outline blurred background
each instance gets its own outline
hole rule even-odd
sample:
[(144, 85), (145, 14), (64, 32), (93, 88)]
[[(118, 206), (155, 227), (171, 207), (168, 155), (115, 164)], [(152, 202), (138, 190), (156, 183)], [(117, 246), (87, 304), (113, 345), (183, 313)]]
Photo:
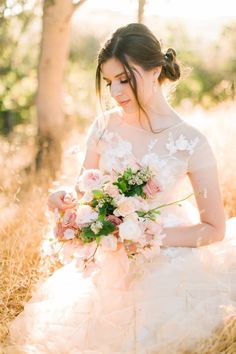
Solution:
[(3, 343), (8, 332), (7, 323), (19, 313), (30, 295), (33, 285), (42, 274), (40, 254), (43, 233), (47, 228), (46, 202), (49, 191), (63, 184), (74, 183), (84, 150), (84, 136), (89, 125), (100, 110), (99, 103), (95, 93), (95, 79), (96, 55), (101, 45), (117, 27), (133, 22), (141, 22), (149, 26), (161, 42), (164, 50), (170, 47), (174, 48), (183, 67), (183, 77), (169, 96), (171, 103), (179, 114), (202, 131), (208, 138), (217, 158), (220, 179), (227, 218), (236, 215), (236, 149), (235, 145), (236, 129), (235, 105), (236, 89), (236, 8), (234, 0), (99, 0), (82, 0), (78, 1), (66, 0), (0, 0), (0, 206), (0, 256), (2, 279), (0, 286), (0, 338)]

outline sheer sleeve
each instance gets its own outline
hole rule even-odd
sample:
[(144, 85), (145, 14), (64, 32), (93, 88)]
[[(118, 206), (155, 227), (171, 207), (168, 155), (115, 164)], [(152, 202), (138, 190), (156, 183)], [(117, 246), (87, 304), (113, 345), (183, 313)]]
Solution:
[(189, 156), (188, 163), (188, 173), (191, 174), (201, 170), (215, 167), (216, 169), (217, 165), (216, 158), (210, 145), (206, 137), (202, 135), (201, 136), (199, 140), (199, 143), (194, 149), (193, 153)]
[(108, 112), (104, 112), (96, 117), (92, 124), (90, 126), (87, 133), (85, 140), (85, 150), (93, 150), (97, 151), (97, 146), (108, 124), (108, 116), (109, 116)]
[(109, 112), (105, 112), (102, 114), (97, 116), (93, 122), (88, 129), (85, 139), (85, 148), (81, 166), (80, 165), (80, 170), (77, 176), (75, 188), (77, 192), (79, 192), (78, 185), (78, 179), (82, 172), (86, 169), (100, 168), (99, 167), (99, 140), (101, 139), (104, 132), (108, 124), (108, 122)]
[(216, 158), (210, 145), (205, 137), (200, 140), (199, 145), (190, 156), (188, 163), (188, 175), (194, 191), (196, 193), (195, 197), (200, 215), (200, 220), (213, 226), (218, 230), (219, 235), (223, 235), (225, 231), (225, 220), (223, 200), (221, 190)]

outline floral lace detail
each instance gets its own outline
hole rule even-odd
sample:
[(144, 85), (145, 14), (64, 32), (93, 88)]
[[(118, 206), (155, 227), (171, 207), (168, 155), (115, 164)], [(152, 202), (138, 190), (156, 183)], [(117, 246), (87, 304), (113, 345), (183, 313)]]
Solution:
[(151, 152), (155, 146), (158, 141), (158, 139), (154, 139), (149, 143), (148, 148), (148, 152)]
[(182, 134), (179, 136), (177, 140), (174, 140), (173, 134), (170, 132), (168, 136), (168, 142), (166, 143), (166, 147), (169, 152), (169, 155), (171, 155), (175, 154), (178, 150), (183, 151), (188, 151), (189, 155), (193, 154), (195, 146), (197, 145), (200, 140), (199, 137), (194, 138), (196, 139), (191, 139), (190, 141)]
[(166, 144), (167, 151), (161, 155), (154, 151), (154, 149), (159, 139), (153, 139), (148, 145), (148, 152), (138, 159), (133, 152), (133, 147), (131, 143), (123, 138), (118, 132), (109, 131), (106, 129), (99, 143), (99, 152), (100, 154), (99, 167), (104, 171), (110, 172), (114, 170), (121, 172), (128, 167), (134, 168), (138, 165), (149, 166), (154, 172), (158, 179), (158, 181), (162, 187), (162, 191), (158, 194), (159, 196), (173, 193), (174, 191), (178, 189), (178, 181), (182, 180), (186, 175), (188, 159), (186, 155), (181, 157), (174, 155), (178, 151), (186, 151), (190, 154), (192, 154), (196, 145), (200, 139), (197, 137), (192, 140), (188, 140), (182, 133), (177, 140), (173, 140), (173, 135), (169, 132), (168, 141)]
[(102, 139), (99, 144), (100, 161), (99, 163), (101, 169), (110, 172), (113, 170), (120, 171), (129, 166), (132, 167), (135, 163), (135, 158), (132, 153), (132, 144), (129, 142), (121, 138), (119, 134), (106, 130), (103, 135)]

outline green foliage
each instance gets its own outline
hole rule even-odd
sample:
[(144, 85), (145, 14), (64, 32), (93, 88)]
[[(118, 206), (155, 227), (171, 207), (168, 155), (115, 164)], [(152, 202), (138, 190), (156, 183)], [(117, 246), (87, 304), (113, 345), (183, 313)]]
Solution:
[(108, 215), (112, 214), (116, 207), (114, 203), (114, 202), (113, 198), (108, 195), (109, 194), (104, 193), (100, 190), (93, 190), (94, 199), (91, 201), (91, 205), (93, 208), (97, 208), (98, 210), (99, 215), (98, 220), (103, 221), (107, 215)]
[(116, 181), (112, 183), (117, 186), (121, 193), (123, 193), (126, 197), (133, 196), (137, 195), (142, 197), (145, 198), (145, 193), (143, 192), (143, 188), (146, 183), (151, 176), (151, 174), (148, 168), (143, 168), (133, 172), (131, 168), (127, 168), (121, 176), (120, 174)]
[(179, 23), (173, 25), (169, 25), (168, 30), (169, 32), (165, 41), (177, 50), (177, 57), (180, 61), (183, 80), (180, 79), (172, 99), (175, 105), (180, 105), (183, 100), (188, 100), (193, 106), (198, 104), (207, 109), (221, 102), (235, 98), (236, 64), (235, 56), (236, 48), (236, 21), (224, 27), (223, 27), (217, 39), (211, 41), (203, 40), (203, 37), (190, 34), (187, 29)]
[[(11, 126), (21, 123), (35, 122), (34, 100), (37, 87), (37, 71), (40, 37), (41, 33), (40, 26), (42, 13), (40, 9), (43, 2), (22, 0), (5, 1), (0, 1), (0, 134), (7, 129), (7, 125)], [(236, 46), (236, 22), (228, 23), (215, 40), (205, 40), (204, 36), (191, 33), (181, 22), (173, 21), (166, 25), (166, 19), (164, 28), (158, 28), (156, 32), (157, 38), (162, 34), (166, 44), (176, 49), (178, 59), (184, 64), (183, 73), (191, 67), (189, 74), (180, 81), (172, 97), (173, 104), (177, 106), (187, 100), (192, 105), (201, 105), (205, 108), (209, 108), (225, 100), (235, 100), (236, 62), (235, 58)], [(69, 56), (65, 76), (65, 84), (69, 98), (68, 102), (72, 100), (71, 111), (69, 106), (68, 112), (73, 114), (77, 117), (90, 117), (96, 111), (96, 99), (94, 85), (96, 61), (97, 54), (104, 35), (98, 33), (94, 35), (90, 29), (81, 31), (81, 27), (79, 23), (73, 29), (70, 46)], [(45, 5), (53, 5), (54, 0), (46, 0)], [(120, 188), (124, 190), (126, 185), (121, 181)]]
[(24, 6), (28, 4), (25, 0), (16, 2), (5, 2), (1, 4), (2, 17), (0, 19), (1, 26), (0, 27), (0, 105), (0, 132), (7, 132), (7, 129), (16, 124), (29, 121), (31, 119), (30, 115), (31, 109), (34, 104), (34, 100), (37, 83), (37, 74), (36, 70), (38, 53), (37, 40), (32, 41), (30, 40), (32, 25), (35, 25), (35, 21), (36, 17), (32, 11), (24, 10)]
[(99, 232), (95, 234), (91, 229), (91, 226), (89, 226), (82, 228), (82, 232), (80, 233), (79, 238), (85, 243), (93, 242), (93, 241), (97, 240), (97, 241), (99, 240), (99, 236), (105, 236), (110, 234), (115, 231), (115, 225), (112, 223), (108, 221), (104, 220), (105, 221), (102, 221), (103, 226)]

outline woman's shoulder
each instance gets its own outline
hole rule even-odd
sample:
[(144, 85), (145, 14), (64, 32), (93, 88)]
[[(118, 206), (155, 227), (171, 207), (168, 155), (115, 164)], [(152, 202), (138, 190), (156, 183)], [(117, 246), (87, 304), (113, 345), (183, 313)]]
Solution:
[(189, 164), (189, 168), (193, 171), (197, 169), (198, 171), (206, 167), (216, 166), (217, 163), (215, 154), (214, 147), (208, 137), (198, 128), (193, 125), (189, 122), (184, 121), (183, 124), (182, 134), (187, 137), (188, 141), (193, 145), (192, 153), (190, 155)]
[(208, 143), (208, 140), (206, 136), (200, 129), (195, 126), (190, 122), (186, 121), (186, 119), (180, 118), (179, 117), (179, 121), (175, 126), (174, 124), (173, 128), (176, 128), (171, 131), (177, 136), (181, 135), (181, 134), (187, 138), (188, 139), (196, 139), (201, 143)]
[(117, 122), (121, 119), (121, 110), (119, 107), (115, 107), (115, 108), (110, 109), (102, 112), (97, 115), (94, 121), (94, 123), (99, 130), (103, 130), (107, 128), (111, 125)]

